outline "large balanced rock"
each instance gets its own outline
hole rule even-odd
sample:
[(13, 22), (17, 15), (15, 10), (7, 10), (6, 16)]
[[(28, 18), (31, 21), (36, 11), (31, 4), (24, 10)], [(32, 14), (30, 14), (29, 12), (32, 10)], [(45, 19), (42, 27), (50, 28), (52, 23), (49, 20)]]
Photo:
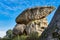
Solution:
[(19, 35), (23, 34), (24, 31), (26, 27), (26, 25), (22, 24), (16, 24), (13, 30), (13, 33), (16, 35), (20, 34)]
[(25, 32), (27, 33), (25, 34), (38, 33), (40, 36), (44, 30), (45, 29), (46, 29), (48, 24), (47, 21), (46, 16), (47, 16), (51, 13), (54, 8), (55, 7), (37, 7), (33, 8), (27, 9), (20, 14), (16, 19), (16, 23), (17, 23), (13, 30), (13, 33), (17, 35), (20, 34), (20, 35), (24, 33)]
[(46, 29), (48, 25), (47, 19), (45, 18), (42, 19), (30, 21), (27, 25), (21, 24), (16, 24), (16, 25), (13, 30), (13, 32), (15, 35), (19, 35), (17, 34), (22, 35), (25, 31), (25, 34), (30, 35), (28, 34), (35, 33), (39, 33), (37, 34), (41, 35), (45, 28)]
[(47, 20), (46, 18), (42, 18), (44, 19), (35, 20), (28, 23), (26, 29), (27, 34), (36, 33), (38, 33), (38, 35), (42, 35), (41, 34), (44, 30), (45, 29), (46, 29), (48, 25)]
[(43, 18), (49, 15), (54, 8), (55, 7), (37, 7), (33, 8), (27, 9), (20, 14), (16, 19), (16, 23), (22, 24), (26, 24), (31, 21), (34, 20), (38, 20)]

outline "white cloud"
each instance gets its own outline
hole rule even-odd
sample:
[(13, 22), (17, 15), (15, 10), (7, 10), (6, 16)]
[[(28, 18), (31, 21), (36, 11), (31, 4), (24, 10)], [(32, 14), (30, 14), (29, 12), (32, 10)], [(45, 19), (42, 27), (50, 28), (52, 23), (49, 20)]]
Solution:
[(2, 38), (6, 35), (6, 31), (0, 31), (0, 37)]

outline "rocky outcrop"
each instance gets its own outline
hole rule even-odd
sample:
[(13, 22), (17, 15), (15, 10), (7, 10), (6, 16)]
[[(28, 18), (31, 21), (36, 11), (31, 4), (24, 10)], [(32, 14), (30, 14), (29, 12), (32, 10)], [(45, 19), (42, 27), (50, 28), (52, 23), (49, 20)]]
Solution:
[(44, 30), (45, 29), (47, 28), (48, 24), (48, 23), (46, 18), (42, 18), (44, 19), (36, 20), (32, 21), (27, 24), (26, 30), (27, 34), (35, 33), (35, 32), (39, 34), (40, 36), (41, 34)]
[(55, 7), (34, 7), (36, 8), (31, 8), (24, 11), (16, 18), (16, 23), (22, 24), (26, 24), (33, 20), (36, 20), (44, 18), (49, 15), (54, 8)]
[[(59, 6), (54, 15), (49, 25), (48, 24), (48, 28), (44, 31), (40, 37), (40, 40), (60, 40), (60, 6)], [(45, 35), (46, 35), (46, 36), (45, 37)]]
[(26, 27), (26, 25), (22, 24), (16, 24), (13, 30), (13, 33), (16, 35), (20, 34), (19, 35), (23, 34), (24, 31)]
[(48, 24), (47, 21), (46, 16), (47, 16), (51, 13), (54, 8), (55, 7), (38, 7), (34, 8), (31, 8), (24, 11), (16, 18), (16, 23), (17, 23), (13, 30), (13, 33), (17, 35), (18, 34), (23, 34), (24, 32), (29, 35), (30, 34), (36, 32), (40, 35), (41, 35), (41, 34), (44, 30), (45, 29), (46, 29)]
[[(53, 18), (51, 22), (48, 27), (50, 28), (49, 32), (50, 30), (49, 34), (46, 39), (49, 40), (47, 39), (53, 40), (51, 39), (56, 40), (60, 40), (60, 5), (55, 13)], [(50, 39), (49, 37), (50, 35)]]

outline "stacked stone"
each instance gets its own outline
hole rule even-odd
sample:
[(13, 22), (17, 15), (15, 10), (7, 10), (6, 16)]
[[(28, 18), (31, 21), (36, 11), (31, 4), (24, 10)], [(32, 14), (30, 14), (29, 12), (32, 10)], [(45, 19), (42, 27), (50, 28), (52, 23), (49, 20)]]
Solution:
[(28, 34), (28, 35), (32, 33), (38, 33), (40, 36), (41, 34), (44, 30), (45, 29), (46, 29), (48, 25), (46, 17), (47, 16), (51, 13), (54, 8), (55, 7), (34, 7), (36, 8), (31, 8), (24, 11), (16, 18), (16, 23), (17, 23), (13, 30), (13, 33), (16, 35), (20, 34), (20, 35), (24, 33)]

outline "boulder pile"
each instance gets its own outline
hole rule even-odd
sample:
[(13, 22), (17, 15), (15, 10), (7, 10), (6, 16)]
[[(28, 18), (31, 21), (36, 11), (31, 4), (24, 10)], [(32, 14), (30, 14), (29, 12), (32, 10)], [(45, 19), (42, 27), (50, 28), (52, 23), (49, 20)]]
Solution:
[(36, 7), (27, 9), (20, 14), (16, 19), (16, 23), (17, 23), (14, 28), (13, 31), (14, 34), (16, 35), (20, 34), (19, 35), (25, 34), (24, 33), (28, 35), (32, 33), (38, 33), (40, 36), (41, 34), (44, 30), (45, 29), (47, 28), (48, 24), (46, 17), (47, 16), (54, 10), (54, 7), (50, 6), (50, 7), (45, 6), (47, 7)]

